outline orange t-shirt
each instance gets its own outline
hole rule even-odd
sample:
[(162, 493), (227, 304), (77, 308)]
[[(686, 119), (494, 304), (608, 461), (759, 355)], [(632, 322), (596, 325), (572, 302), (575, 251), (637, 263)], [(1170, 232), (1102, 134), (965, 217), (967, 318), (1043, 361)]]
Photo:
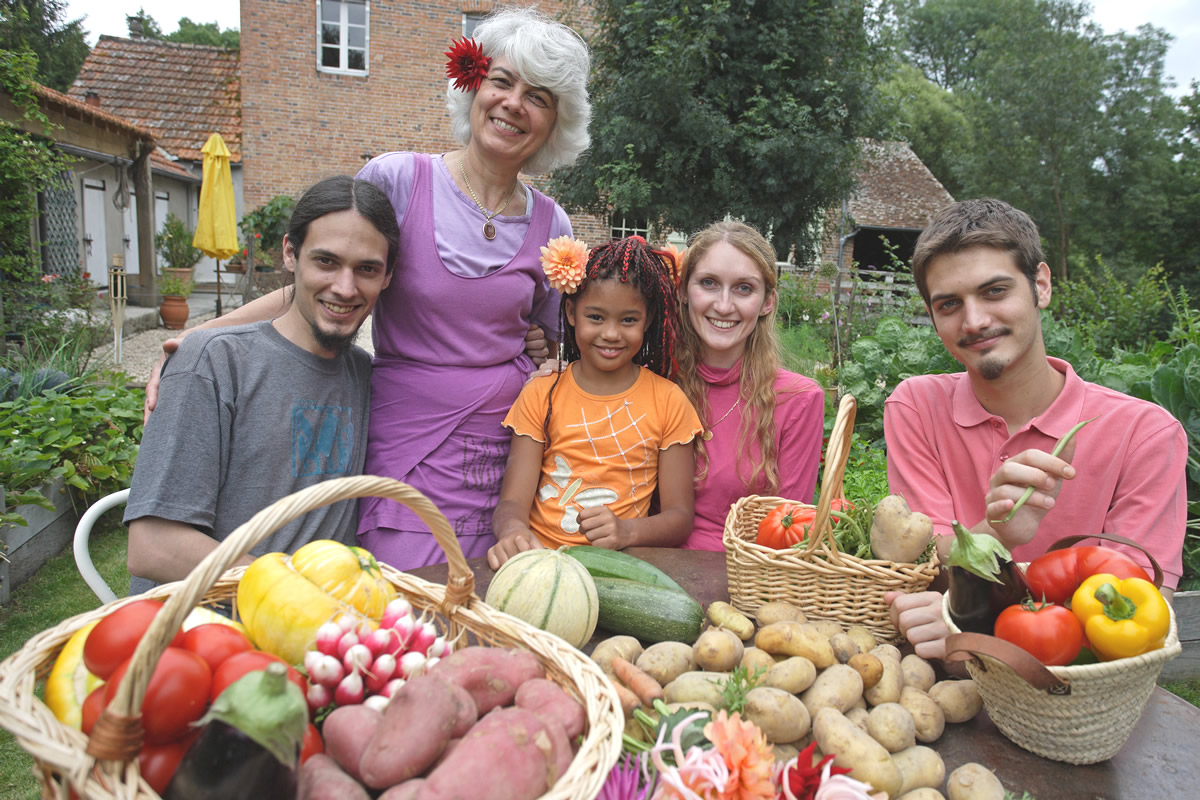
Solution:
[(697, 413), (677, 385), (642, 367), (634, 384), (622, 394), (607, 396), (592, 395), (582, 390), (574, 379), (573, 368), (563, 373), (555, 388), (555, 376), (538, 376), (526, 385), (502, 424), (517, 433), (545, 443), (544, 423), (550, 390), (554, 387), (549, 446), (544, 449), (541, 478), (529, 520), (530, 528), (547, 548), (588, 543), (579, 531), (578, 512), (583, 508), (607, 505), (618, 518), (631, 519), (647, 516), (651, 497), (658, 484), (658, 452), (676, 444), (689, 444), (702, 429)]

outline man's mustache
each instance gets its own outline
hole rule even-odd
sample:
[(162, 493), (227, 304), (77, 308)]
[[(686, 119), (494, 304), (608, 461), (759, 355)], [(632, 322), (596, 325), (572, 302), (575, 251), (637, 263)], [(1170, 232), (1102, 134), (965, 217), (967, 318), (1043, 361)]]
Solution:
[(957, 344), (961, 347), (967, 347), (977, 342), (986, 340), (992, 338), (1011, 334), (1011, 329), (1005, 328), (998, 328), (990, 330), (971, 336), (961, 338)]

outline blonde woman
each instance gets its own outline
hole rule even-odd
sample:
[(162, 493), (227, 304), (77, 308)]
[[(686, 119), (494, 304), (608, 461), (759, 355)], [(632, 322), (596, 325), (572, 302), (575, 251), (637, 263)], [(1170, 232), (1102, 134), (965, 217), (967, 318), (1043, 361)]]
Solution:
[(690, 549), (723, 550), (722, 535), (729, 508), (738, 499), (749, 494), (777, 495), (800, 501), (811, 502), (817, 478), (824, 426), (824, 392), (814, 380), (780, 368), (776, 328), (777, 276), (774, 249), (756, 229), (739, 221), (716, 222), (693, 236), (684, 257), (679, 284), (680, 330), (676, 348), (678, 371), (674, 378), (695, 407), (705, 428), (696, 443), (696, 485), (694, 530), (683, 547)]

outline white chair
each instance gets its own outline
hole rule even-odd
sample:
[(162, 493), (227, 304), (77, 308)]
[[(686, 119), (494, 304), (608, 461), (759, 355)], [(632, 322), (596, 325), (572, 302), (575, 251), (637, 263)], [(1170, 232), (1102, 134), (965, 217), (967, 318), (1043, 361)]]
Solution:
[(85, 511), (78, 524), (74, 536), (73, 551), (78, 570), (90, 588), (104, 604), (114, 601), (117, 597), (98, 572), (95, 567), (89, 552), (89, 540), (92, 527), (101, 514), (113, 507), (126, 503), (129, 495), (129, 488), (105, 496), (98, 500)]

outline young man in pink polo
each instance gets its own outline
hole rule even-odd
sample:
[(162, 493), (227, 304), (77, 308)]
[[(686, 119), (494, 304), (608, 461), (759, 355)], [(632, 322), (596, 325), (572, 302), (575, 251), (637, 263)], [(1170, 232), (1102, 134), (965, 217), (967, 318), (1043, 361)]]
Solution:
[[(966, 372), (912, 377), (902, 382), (884, 404), (890, 490), (933, 519), (943, 556), (951, 543), (951, 520), (997, 537), (1019, 562), (1034, 559), (1062, 536), (1100, 532), (1117, 533), (1140, 542), (1158, 561), (1164, 573), (1164, 593), (1169, 599), (1182, 573), (1181, 553), (1186, 521), (1186, 436), (1179, 422), (1161, 407), (1079, 379), (1069, 363), (1046, 355), (1039, 314), (1051, 301), (1051, 279), (1035, 224), (1028, 215), (995, 198), (956, 203), (939, 212), (917, 240), (912, 262), (914, 278), (940, 339)], [(939, 593), (889, 595), (894, 619), (922, 656), (941, 656), (945, 634)], [(1091, 419), (1058, 458), (1050, 455), (1058, 439), (1080, 421)], [(1030, 485), (1036, 491), (1009, 523), (1000, 523)], [(1149, 567), (1144, 556), (1129, 549), (1129, 555)]]

